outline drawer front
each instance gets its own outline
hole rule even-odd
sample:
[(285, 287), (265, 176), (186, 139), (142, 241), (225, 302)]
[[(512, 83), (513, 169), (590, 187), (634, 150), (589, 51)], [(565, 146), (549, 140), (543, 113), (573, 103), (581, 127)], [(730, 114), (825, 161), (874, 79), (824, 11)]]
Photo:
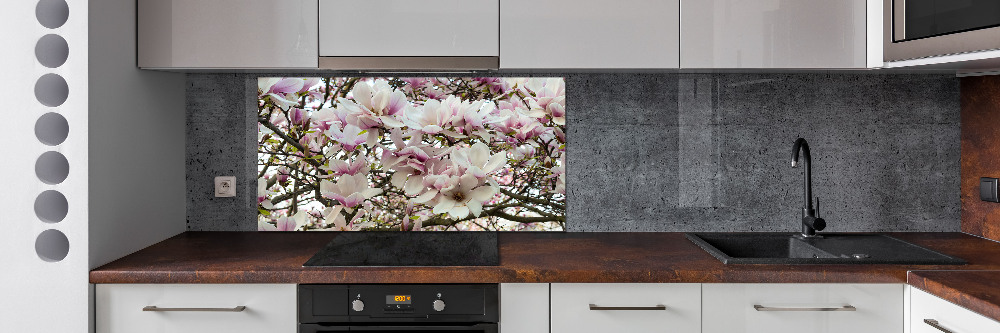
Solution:
[[(258, 332), (295, 332), (297, 328), (296, 307), (296, 286), (292, 284), (243, 284), (221, 285), (192, 284), (188, 285), (164, 284), (98, 284), (96, 288), (96, 327), (98, 333), (120, 333), (143, 332), (170, 333), (233, 332), (249, 333)], [(246, 307), (241, 311), (204, 311), (210, 309), (232, 309), (239, 306)], [(163, 311), (142, 311), (146, 306), (154, 306)], [(169, 311), (177, 309), (197, 309), (200, 311)]]
[[(864, 333), (903, 332), (904, 285), (898, 284), (703, 284), (703, 328), (705, 333), (792, 333), (836, 333), (841, 332)], [(835, 309), (845, 309), (845, 306), (853, 306), (855, 311), (821, 311)]]
[(400, 0), (319, 0), (319, 56), (499, 56), (499, 0), (424, 0), (420, 1)]
[(640, 333), (652, 332), (691, 333), (700, 332), (700, 304), (701, 284), (551, 284), (551, 333), (619, 332)]
[(944, 331), (929, 324), (924, 320), (931, 320), (936, 321), (938, 326), (950, 332), (957, 333), (1000, 332), (1000, 323), (957, 305), (915, 288), (910, 288), (910, 298), (911, 306), (910, 321), (911, 333), (940, 333)]

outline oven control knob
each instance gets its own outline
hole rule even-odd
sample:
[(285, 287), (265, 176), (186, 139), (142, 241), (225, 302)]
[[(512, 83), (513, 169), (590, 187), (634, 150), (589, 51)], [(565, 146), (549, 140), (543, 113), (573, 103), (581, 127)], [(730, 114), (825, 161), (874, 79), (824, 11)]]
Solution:
[(442, 300), (438, 299), (433, 302), (433, 308), (434, 310), (439, 312), (444, 310), (445, 308), (445, 302)]
[(359, 312), (364, 310), (364, 303), (362, 300), (358, 299), (356, 300), (355, 300), (351, 303), (353, 311)]

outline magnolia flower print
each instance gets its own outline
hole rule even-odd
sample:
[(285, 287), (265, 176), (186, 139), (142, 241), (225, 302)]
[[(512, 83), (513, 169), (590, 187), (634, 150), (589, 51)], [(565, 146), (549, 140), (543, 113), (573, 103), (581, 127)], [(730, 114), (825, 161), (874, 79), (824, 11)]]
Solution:
[(259, 78), (258, 83), (258, 226), (263, 231), (379, 230), (562, 230), (565, 222), (565, 84), (563, 78), (332, 78)]

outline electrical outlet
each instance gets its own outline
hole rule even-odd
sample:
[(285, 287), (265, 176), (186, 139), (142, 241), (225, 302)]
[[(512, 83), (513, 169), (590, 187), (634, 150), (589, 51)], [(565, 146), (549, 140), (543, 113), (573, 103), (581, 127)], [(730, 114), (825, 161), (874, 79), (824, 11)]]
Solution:
[(220, 176), (215, 178), (215, 197), (236, 197), (235, 179), (236, 180), (234, 176)]

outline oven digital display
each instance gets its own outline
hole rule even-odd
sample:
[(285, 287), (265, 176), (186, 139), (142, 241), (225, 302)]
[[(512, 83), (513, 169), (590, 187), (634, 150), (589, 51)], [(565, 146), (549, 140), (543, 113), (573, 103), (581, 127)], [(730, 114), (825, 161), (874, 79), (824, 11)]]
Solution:
[(386, 304), (411, 304), (411, 295), (386, 295)]

